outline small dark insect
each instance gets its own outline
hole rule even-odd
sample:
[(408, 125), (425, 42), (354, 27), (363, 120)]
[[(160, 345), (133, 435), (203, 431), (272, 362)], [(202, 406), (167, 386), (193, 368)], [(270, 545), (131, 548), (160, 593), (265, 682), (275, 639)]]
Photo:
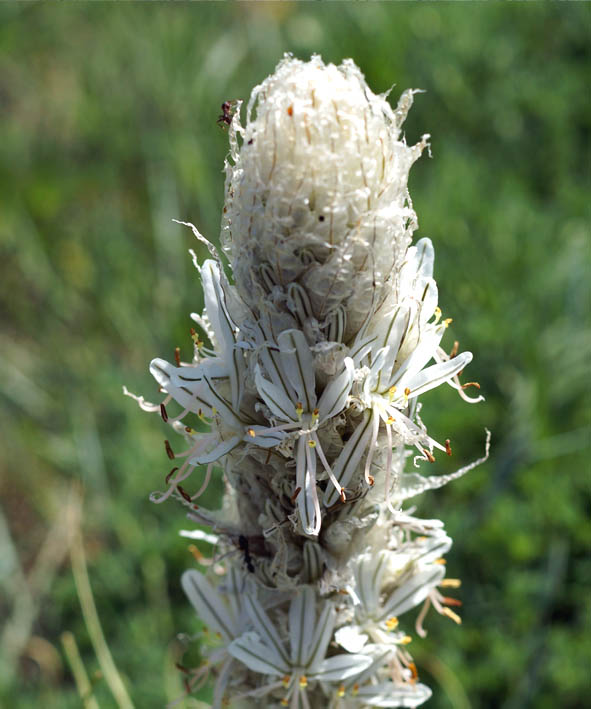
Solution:
[(234, 109), (236, 105), (236, 100), (232, 100), (228, 101), (224, 101), (221, 106), (221, 110), (222, 112), (219, 116), (216, 123), (222, 127), (226, 126), (230, 126), (231, 124), (234, 113)]
[(252, 561), (249, 550), (249, 544), (248, 539), (243, 535), (239, 535), (238, 541), (239, 547), (243, 553), (245, 565), (250, 573), (254, 573), (255, 570)]

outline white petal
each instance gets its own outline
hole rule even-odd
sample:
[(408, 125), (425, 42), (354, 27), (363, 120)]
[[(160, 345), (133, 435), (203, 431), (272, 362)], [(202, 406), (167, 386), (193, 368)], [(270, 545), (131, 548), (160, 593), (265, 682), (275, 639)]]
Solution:
[(219, 591), (213, 588), (209, 582), (201, 573), (192, 569), (184, 572), (181, 578), (182, 587), (198, 615), (206, 625), (210, 626), (215, 632), (219, 632), (228, 643), (233, 638), (236, 631), (236, 619), (231, 616), (221, 599)]
[(267, 675), (284, 675), (289, 674), (290, 668), (274, 650), (262, 643), (256, 633), (252, 632), (247, 632), (228, 646), (228, 652), (234, 657), (240, 661), (250, 669), (256, 672)]
[(311, 643), (316, 621), (316, 599), (314, 591), (311, 587), (305, 585), (290, 603), (289, 618), (289, 625), (291, 656), (291, 661), (294, 666), (304, 666), (304, 658), (307, 658), (307, 654)]
[(280, 347), (280, 355), (284, 370), (291, 384), (294, 388), (304, 407), (305, 411), (311, 412), (316, 406), (315, 380), (314, 363), (311, 351), (304, 335), (301, 331), (292, 329), (282, 332), (277, 339)]
[(370, 706), (381, 707), (396, 707), (405, 708), (416, 707), (428, 700), (432, 694), (431, 690), (425, 685), (421, 684), (409, 685), (411, 684), (397, 684), (390, 682), (384, 682), (379, 684), (366, 686), (359, 689), (356, 695), (359, 700)]
[(312, 670), (325, 659), (328, 645), (331, 641), (336, 617), (336, 612), (331, 602), (324, 602), (320, 614), (311, 643), (307, 651), (307, 657), (305, 665)]
[(323, 661), (314, 672), (309, 674), (314, 678), (323, 681), (341, 681), (355, 676), (359, 674), (372, 664), (372, 659), (366, 655), (360, 654), (342, 654), (330, 658)]
[(384, 620), (392, 616), (398, 616), (421, 603), (445, 575), (445, 568), (441, 565), (432, 565), (431, 567), (419, 572), (415, 574), (392, 593), (384, 604), (381, 612), (380, 620)]
[(339, 375), (332, 379), (322, 394), (318, 403), (319, 419), (322, 422), (340, 413), (345, 406), (350, 392), (354, 374), (354, 369), (353, 360), (348, 357), (344, 359), (344, 365), (345, 369)]
[(321, 525), (321, 518), (316, 483), (316, 452), (310, 449), (308, 445), (308, 437), (303, 435), (298, 440), (296, 458), (296, 485), (300, 490), (297, 499), (297, 505), (303, 529), (306, 534), (315, 536), (319, 533)]
[[(352, 435), (346, 443), (333, 466), (333, 472), (339, 483), (342, 487), (346, 487), (350, 480), (358, 465), (360, 460), (368, 445), (372, 434), (372, 411), (366, 411), (362, 420), (358, 425)], [(339, 498), (339, 494), (336, 488), (332, 485), (327, 488), (324, 497), (324, 506), (329, 507), (335, 504)]]
[(468, 352), (463, 352), (454, 358), (442, 363), (435, 364), (422, 370), (411, 377), (404, 378), (399, 385), (402, 389), (407, 387), (411, 390), (410, 397), (415, 397), (446, 382), (466, 367), (472, 360), (472, 353)]
[(281, 420), (297, 422), (297, 416), (295, 403), (289, 397), (289, 393), (284, 389), (271, 383), (263, 377), (259, 366), (257, 365), (255, 372), (255, 382), (257, 390), (259, 394), (274, 415)]
[(252, 622), (255, 629), (264, 643), (266, 644), (283, 663), (288, 663), (287, 655), (277, 631), (271, 620), (257, 599), (247, 594), (244, 598), (244, 606)]
[(349, 653), (359, 653), (368, 641), (368, 636), (360, 631), (358, 626), (343, 626), (336, 631), (335, 636), (335, 641)]
[[(156, 358), (150, 364), (150, 372), (161, 387), (175, 399), (180, 406), (196, 414), (200, 412), (206, 416), (212, 416), (211, 409), (212, 404), (209, 394), (209, 390), (203, 379), (203, 370), (198, 367), (177, 368), (162, 359)], [(187, 381), (180, 380), (178, 370), (190, 370), (185, 374)]]
[(224, 441), (222, 441), (211, 450), (190, 458), (189, 463), (191, 465), (204, 465), (218, 460), (235, 448), (240, 444), (242, 440), (240, 436), (234, 436)]

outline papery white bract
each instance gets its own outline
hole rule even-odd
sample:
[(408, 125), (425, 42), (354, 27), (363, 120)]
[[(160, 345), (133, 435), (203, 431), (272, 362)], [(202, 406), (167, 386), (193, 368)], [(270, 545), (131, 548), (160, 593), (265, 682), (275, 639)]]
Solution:
[[(187, 506), (189, 520), (212, 527), (212, 533), (184, 530), (181, 534), (215, 546), (212, 559), (192, 549), (210, 573), (187, 570), (181, 583), (197, 613), (218, 639), (207, 648), (208, 665), (189, 672), (188, 689), (196, 688), (211, 672), (216, 678), (214, 707), (227, 700), (241, 706), (288, 706), (305, 709), (420, 706), (432, 693), (419, 679), (407, 646), (411, 639), (404, 614), (421, 605), (415, 626), (420, 637), (429, 606), (459, 623), (459, 616), (450, 609), (460, 601), (442, 594), (442, 588), (457, 588), (460, 581), (446, 577), (442, 558), (452, 544), (439, 520), (422, 520), (401, 509), (405, 500), (460, 477), (486, 457), (447, 476), (405, 472), (406, 460), (414, 448), (416, 465), (453, 451), (430, 436), (418, 415), (418, 397), (446, 382), (470, 402), (458, 378), (472, 359), (471, 352), (445, 351), (440, 344), (450, 320), (442, 318), (433, 272), (434, 250), (428, 238), (409, 245), (418, 222), (406, 187), (409, 170), (427, 144), (428, 135), (409, 147), (400, 129), (416, 92), (406, 90), (393, 110), (384, 96), (372, 93), (354, 62), (326, 66), (318, 56), (305, 63), (286, 55), (273, 74), (253, 90), (242, 127), (239, 101), (229, 127), (230, 158), (226, 165), (226, 200), (222, 223), (222, 244), (233, 273), (234, 285), (226, 277), (221, 257), (209, 243), (210, 258), (200, 266), (205, 312), (191, 316), (201, 331), (193, 331), (194, 355), (190, 362), (153, 360), (150, 367), (164, 400), (156, 405), (132, 395), (144, 410), (155, 411), (186, 441), (184, 451), (165, 440), (166, 455), (177, 464), (166, 476), (167, 491), (153, 494), (154, 503), (173, 497)], [(216, 476), (226, 485), (221, 510), (200, 507), (202, 495)], [(206, 241), (192, 224), (187, 224), (202, 243)]]

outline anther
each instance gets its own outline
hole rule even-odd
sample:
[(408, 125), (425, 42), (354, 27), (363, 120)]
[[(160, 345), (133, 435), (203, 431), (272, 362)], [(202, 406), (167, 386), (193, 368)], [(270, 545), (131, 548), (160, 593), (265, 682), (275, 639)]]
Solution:
[(345, 503), (346, 501), (346, 497), (345, 492), (343, 488), (341, 488), (340, 495), (340, 499), (342, 503)]
[(445, 442), (445, 446), (446, 452), (448, 456), (452, 456), (452, 451), (450, 443), (450, 439), (446, 439)]
[(447, 607), (443, 607), (442, 610), (442, 614), (448, 617), (456, 623), (456, 624), (460, 625), (462, 621), (460, 616), (459, 616), (449, 608)]
[(179, 485), (178, 484), (177, 489), (181, 495), (187, 502), (191, 502), (191, 497), (187, 491)]
[(395, 422), (395, 418), (393, 416), (389, 416), (386, 421), (386, 424), (389, 425), (393, 424)]
[(345, 696), (345, 689), (344, 685), (340, 685), (337, 691), (337, 695), (340, 699), (341, 698)]
[(249, 428), (247, 431), (248, 435), (253, 438), (257, 437), (256, 436), (256, 434), (253, 428)]
[(460, 579), (448, 578), (444, 578), (439, 584), (440, 587), (445, 588), (445, 587), (452, 588), (459, 588), (461, 585), (461, 581)]
[(451, 606), (458, 607), (462, 606), (462, 601), (458, 599), (451, 597), (443, 597), (442, 602), (446, 605)]
[(316, 407), (313, 411), (312, 415), (314, 419), (318, 419), (319, 415), (319, 409), (317, 408)]
[(440, 565), (444, 565), (446, 564), (446, 560), (443, 558), (439, 558), (432, 562)]
[(174, 467), (167, 475), (165, 479), (165, 483), (168, 484), (169, 481), (174, 473), (179, 469), (178, 467)]
[(414, 662), (409, 662), (408, 667), (410, 669), (411, 673), (411, 682), (415, 682), (418, 678), (418, 672), (416, 666)]
[(426, 449), (423, 449), (423, 453), (424, 453), (427, 459), (430, 463), (434, 463), (435, 462), (435, 458), (432, 454), (431, 452)]
[(462, 390), (463, 390), (469, 387), (474, 387), (478, 389), (482, 388), (478, 382), (469, 382), (467, 383), (466, 383), (461, 386)]
[(293, 105), (291, 104), (287, 109), (287, 113), (291, 118), (293, 115)]
[(434, 324), (438, 323), (442, 313), (441, 309), (437, 306), (434, 311), (435, 319)]
[(175, 455), (172, 449), (168, 440), (164, 441), (165, 448), (168, 458), (172, 460), (173, 459), (175, 458)]
[(308, 684), (308, 681), (306, 676), (304, 675), (302, 675), (299, 680), (299, 684), (300, 688), (306, 688)]
[(284, 687), (288, 687), (289, 684), (291, 679), (290, 676), (286, 675), (285, 675), (282, 680), (282, 683)]
[(406, 635), (402, 637), (399, 642), (400, 644), (405, 645), (410, 644), (412, 641), (412, 637), (408, 635)]
[(289, 703), (287, 698), (282, 698), (280, 702), (281, 706), (288, 706)]
[(448, 318), (443, 321), (443, 325), (447, 328), (453, 321), (453, 319), (452, 318)]
[(191, 427), (187, 426), (185, 426), (185, 432), (189, 434), (193, 434), (196, 432)]
[(180, 367), (181, 365), (180, 353), (180, 349), (179, 347), (175, 347), (175, 351), (174, 355), (175, 357), (175, 361), (177, 365), (177, 367)]
[(316, 445), (316, 441), (315, 441), (312, 439), (311, 438), (308, 442), (308, 444), (310, 448), (314, 448)]
[(199, 563), (204, 559), (204, 555), (201, 552), (195, 545), (191, 544), (192, 545), (189, 545), (188, 549), (191, 553), (197, 562)]
[(161, 416), (164, 422), (168, 422), (168, 416), (165, 405), (162, 403), (161, 402), (160, 407)]
[(301, 487), (297, 487), (292, 496), (290, 499), (291, 503), (294, 504), (297, 498), (300, 493), (302, 488)]
[(388, 631), (392, 631), (393, 630), (398, 626), (399, 622), (397, 617), (395, 616), (394, 616), (386, 620), (386, 626)]
[(373, 476), (369, 475), (368, 478), (368, 482), (371, 488), (375, 484), (375, 480)]
[(459, 346), (459, 341), (454, 341), (454, 342), (451, 352), (450, 350), (449, 358), (452, 359), (456, 357), (458, 352)]
[(303, 406), (301, 402), (297, 402), (295, 408), (298, 418), (302, 418), (301, 417), (303, 413)]
[(389, 401), (392, 402), (394, 398), (396, 391), (396, 386), (391, 386), (388, 391), (389, 397)]

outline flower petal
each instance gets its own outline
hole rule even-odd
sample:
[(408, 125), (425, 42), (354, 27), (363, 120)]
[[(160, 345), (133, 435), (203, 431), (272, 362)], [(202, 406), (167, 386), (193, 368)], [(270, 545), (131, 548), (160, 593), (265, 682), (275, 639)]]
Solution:
[(255, 632), (248, 632), (232, 642), (228, 647), (228, 652), (234, 657), (240, 661), (250, 669), (256, 672), (267, 675), (285, 675), (290, 672), (290, 668), (275, 651), (275, 650), (262, 643), (258, 636)]
[(291, 329), (283, 332), (279, 335), (278, 339), (283, 367), (290, 382), (297, 394), (306, 411), (311, 412), (316, 406), (315, 380), (314, 363), (310, 348), (303, 333), (299, 330)]
[(184, 572), (181, 578), (181, 584), (184, 591), (197, 613), (204, 623), (222, 635), (227, 642), (231, 641), (235, 634), (236, 628), (236, 619), (232, 617), (222, 600), (219, 591), (213, 588), (209, 581), (198, 571), (192, 569)]

